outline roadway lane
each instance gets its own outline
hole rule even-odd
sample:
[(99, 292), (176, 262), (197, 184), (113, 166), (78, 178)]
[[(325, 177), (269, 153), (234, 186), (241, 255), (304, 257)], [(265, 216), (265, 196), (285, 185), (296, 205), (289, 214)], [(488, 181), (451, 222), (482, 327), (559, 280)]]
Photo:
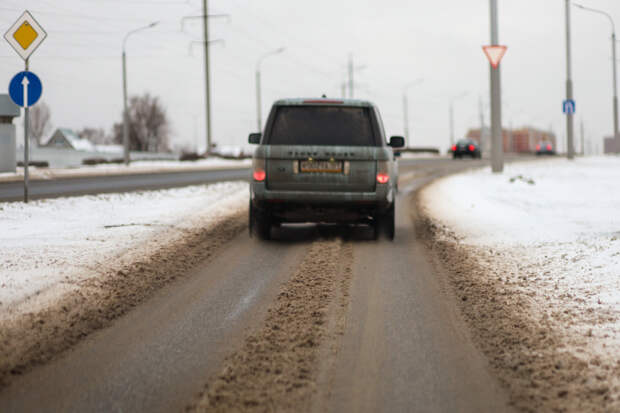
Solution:
[[(226, 181), (241, 180), (247, 180), (249, 176), (249, 168), (245, 168), (193, 171), (163, 172), (144, 174), (103, 175), (97, 176), (69, 178), (41, 179), (31, 180), (29, 184), (29, 199), (39, 199), (105, 193), (113, 193), (143, 190), (153, 190)], [(419, 169), (431, 165), (443, 165), (449, 168), (460, 168), (467, 161), (455, 162), (447, 158), (416, 158), (399, 160), (401, 174), (412, 168)], [(17, 201), (23, 200), (23, 182), (0, 182), (0, 202)]]
[[(242, 168), (196, 171), (187, 171), (140, 174), (112, 175), (73, 178), (64, 178), (44, 180), (32, 180), (29, 184), (29, 194), (31, 199), (36, 199), (116, 192), (125, 192), (141, 190), (152, 190), (225, 181), (240, 180), (248, 180), (249, 168)], [(13, 201), (19, 201), (23, 199), (23, 182), (0, 183), (0, 202)]]
[(427, 258), (424, 245), (416, 239), (413, 216), (411, 192), (428, 181), (427, 177), (415, 180), (397, 199), (396, 240), (378, 248), (372, 243), (356, 243), (354, 253), (354, 275), (350, 291), (351, 299), (345, 332), (330, 375), (329, 398), (322, 402), (322, 410), (332, 412), (499, 412), (510, 411), (505, 393), (490, 375), (486, 360), (474, 347), (444, 285)]
[[(261, 242), (242, 233), (213, 260), (198, 267), (184, 278), (164, 288), (154, 297), (106, 329), (92, 335), (59, 358), (18, 378), (0, 394), (0, 410), (4, 412), (45, 411), (181, 411), (201, 389), (205, 381), (219, 371), (226, 355), (240, 346), (248, 330), (261, 327), (282, 283), (290, 279), (310, 249), (323, 236), (312, 226), (281, 228), (274, 242)], [(346, 311), (346, 329), (336, 346), (340, 349), (331, 367), (322, 372), (314, 405), (329, 411), (413, 411), (450, 412), (509, 411), (506, 396), (488, 372), (486, 362), (470, 341), (449, 295), (443, 290), (420, 242), (416, 239), (411, 199), (415, 190), (434, 178), (462, 169), (483, 165), (486, 161), (416, 160), (401, 164), (401, 175), (409, 174), (409, 182), (403, 183), (398, 198), (397, 233), (395, 241), (370, 241), (365, 236), (345, 235), (345, 242), (353, 248), (353, 270), (350, 289), (350, 301)]]

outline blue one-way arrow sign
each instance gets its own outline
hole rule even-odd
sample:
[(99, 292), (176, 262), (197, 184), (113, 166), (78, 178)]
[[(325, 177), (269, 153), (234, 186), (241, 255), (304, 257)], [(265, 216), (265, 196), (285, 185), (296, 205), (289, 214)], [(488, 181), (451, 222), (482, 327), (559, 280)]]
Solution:
[(574, 114), (576, 111), (576, 104), (574, 100), (570, 99), (563, 101), (563, 113), (566, 114)]
[(22, 107), (29, 107), (35, 104), (40, 98), (42, 94), (42, 84), (38, 76), (31, 72), (23, 71), (13, 77), (9, 85), (9, 94), (14, 103)]

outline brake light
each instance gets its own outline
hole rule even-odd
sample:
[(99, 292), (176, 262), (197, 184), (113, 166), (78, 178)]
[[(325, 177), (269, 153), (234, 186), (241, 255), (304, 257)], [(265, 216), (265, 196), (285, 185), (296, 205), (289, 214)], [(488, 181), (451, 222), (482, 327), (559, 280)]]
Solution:
[(386, 184), (389, 180), (389, 174), (385, 173), (378, 173), (376, 178), (378, 183), (382, 184)]
[(452, 146), (452, 151), (455, 152), (457, 148), (457, 146), (455, 145)]
[(549, 144), (548, 146), (547, 144), (547, 150), (549, 150), (549, 152), (552, 148), (553, 147)]
[(468, 147), (469, 151), (472, 152), (475, 150), (475, 146), (472, 144), (471, 143)]
[(342, 104), (345, 102), (341, 100), (316, 99), (318, 100), (306, 100), (302, 102), (305, 104)]
[(259, 181), (260, 182), (264, 181), (266, 177), (266, 173), (265, 171), (261, 169), (258, 169), (253, 172), (253, 177), (255, 181)]
[(536, 149), (538, 152), (541, 148), (541, 146), (540, 145), (536, 145)]

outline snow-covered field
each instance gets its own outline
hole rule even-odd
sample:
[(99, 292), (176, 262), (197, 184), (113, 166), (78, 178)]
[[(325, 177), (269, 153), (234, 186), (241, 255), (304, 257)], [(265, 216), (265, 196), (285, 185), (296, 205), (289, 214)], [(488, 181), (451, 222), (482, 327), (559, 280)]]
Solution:
[[(433, 218), (456, 235), (458, 248), (472, 250), (472, 260), (478, 260), (487, 283), (496, 283), (507, 296), (521, 296), (527, 304), (521, 311), (542, 331), (552, 330), (553, 335), (560, 338), (559, 352), (569, 354), (584, 362), (586, 367), (597, 369), (593, 380), (607, 383), (610, 387), (602, 387), (592, 393), (604, 397), (618, 398), (620, 378), (614, 376), (620, 365), (620, 157), (599, 157), (574, 160), (557, 159), (505, 165), (504, 174), (493, 174), (486, 168), (444, 178), (425, 189), (421, 195), (422, 204)], [(528, 337), (522, 343), (532, 342)]]
[(140, 251), (149, 239), (158, 238), (163, 241), (197, 225), (206, 226), (225, 215), (243, 208), (247, 205), (248, 193), (247, 183), (233, 182), (157, 191), (64, 198), (36, 201), (28, 204), (18, 203), (0, 203), (0, 308), (0, 320), (25, 311), (33, 311), (61, 294), (77, 287), (79, 282), (102, 273), (111, 264), (123, 259), (139, 259)]

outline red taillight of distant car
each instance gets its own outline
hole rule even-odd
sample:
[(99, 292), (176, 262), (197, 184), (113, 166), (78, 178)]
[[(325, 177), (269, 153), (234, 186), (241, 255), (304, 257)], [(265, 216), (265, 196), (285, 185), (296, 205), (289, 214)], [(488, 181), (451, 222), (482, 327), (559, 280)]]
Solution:
[(377, 182), (381, 184), (384, 184), (388, 183), (389, 179), (389, 175), (386, 173), (378, 173), (376, 178)]
[(258, 169), (253, 172), (253, 176), (254, 180), (260, 182), (264, 181), (266, 177), (266, 173), (265, 171), (261, 169)]
[(552, 147), (550, 144), (546, 146), (546, 149), (549, 151), (553, 150), (552, 149)]
[(472, 144), (471, 143), (468, 147), (469, 151), (472, 152), (475, 150), (475, 146)]
[(455, 145), (452, 146), (452, 151), (455, 152), (457, 148), (457, 146)]
[(541, 146), (540, 145), (536, 145), (536, 149), (538, 152), (541, 148)]

